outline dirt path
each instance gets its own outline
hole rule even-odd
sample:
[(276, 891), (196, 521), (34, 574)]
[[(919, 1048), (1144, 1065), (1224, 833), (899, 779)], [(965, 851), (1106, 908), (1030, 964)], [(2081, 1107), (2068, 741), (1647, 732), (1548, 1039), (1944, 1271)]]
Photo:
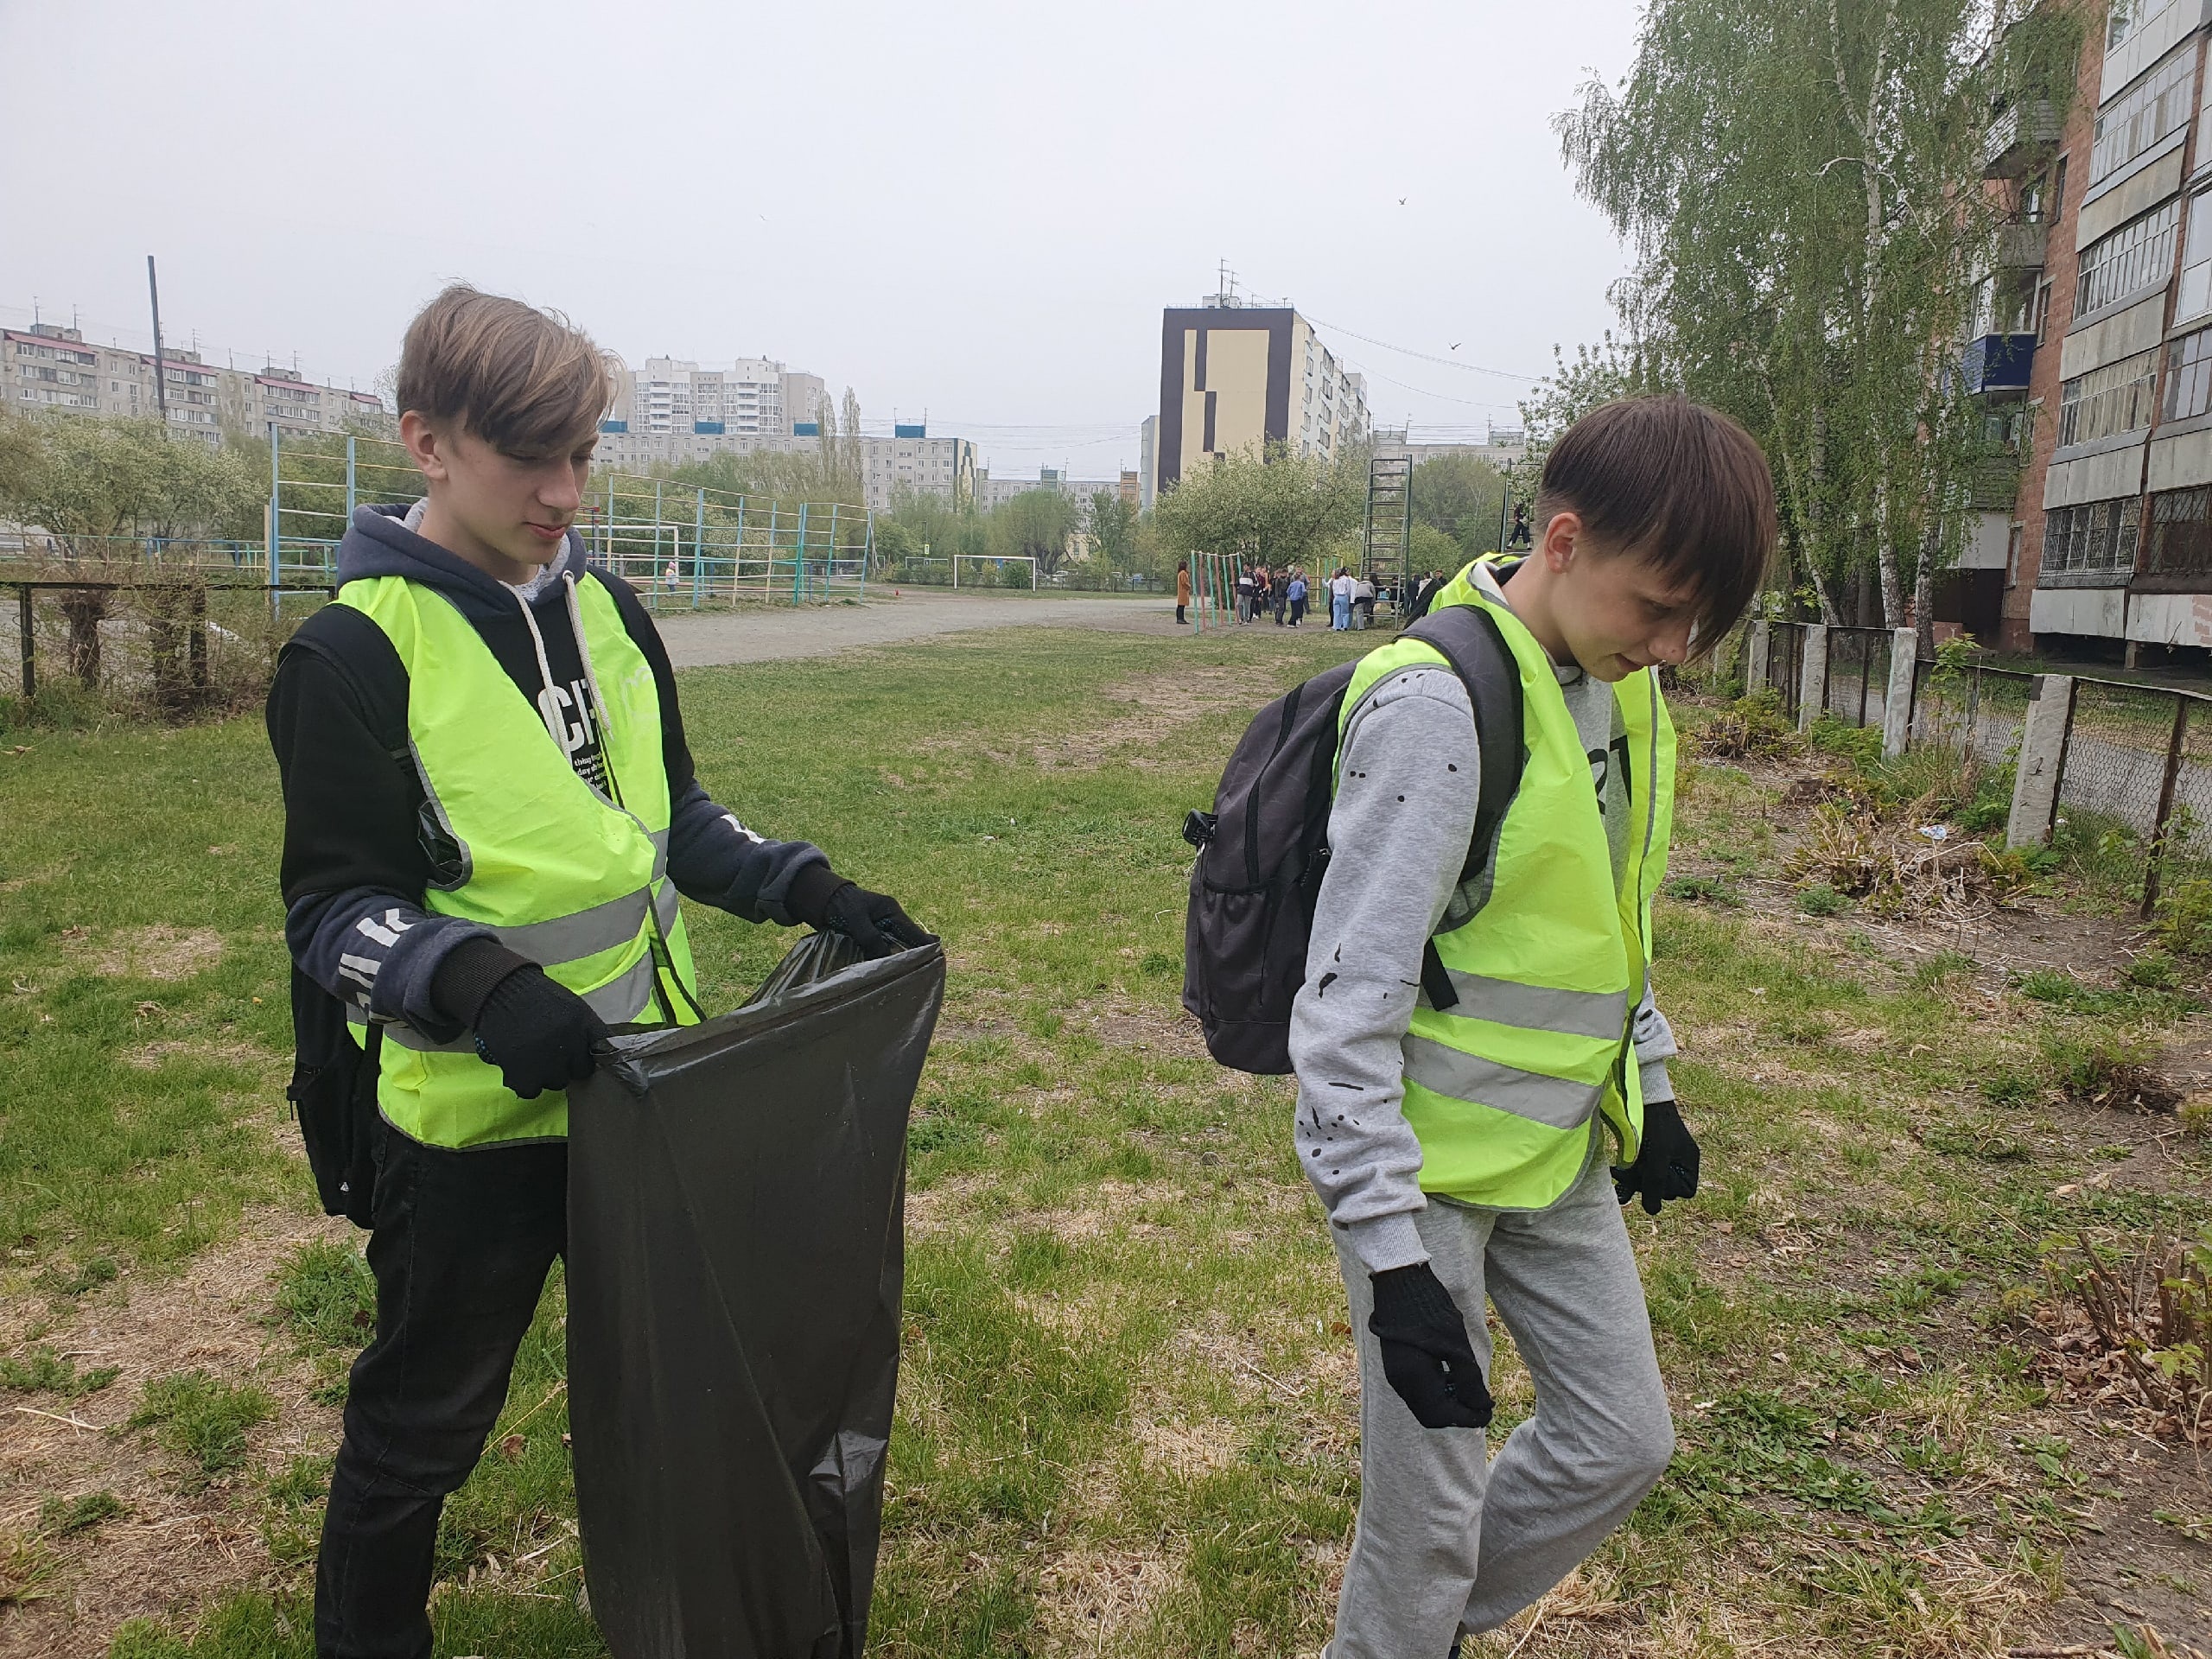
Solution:
[(798, 658), (969, 630), (1027, 626), (1082, 626), (1154, 633), (1174, 633), (1173, 599), (1157, 595), (1077, 598), (1004, 596), (974, 597), (906, 593), (901, 596), (798, 609), (664, 614), (656, 619), (677, 668)]

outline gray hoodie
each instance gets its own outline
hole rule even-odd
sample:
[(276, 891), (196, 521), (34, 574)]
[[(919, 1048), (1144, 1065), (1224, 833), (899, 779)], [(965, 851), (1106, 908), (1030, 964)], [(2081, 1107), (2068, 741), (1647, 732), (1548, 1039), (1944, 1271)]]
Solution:
[[(1427, 1201), (1419, 1185), (1421, 1149), (1402, 1112), (1403, 1047), (1419, 993), (1422, 950), (1451, 900), (1472, 833), (1479, 785), (1479, 755), (1471, 708), (1459, 677), (1441, 665), (1389, 675), (1351, 712), (1339, 753), (1339, 784), (1328, 828), (1332, 856), (1319, 891), (1311, 935), (1306, 982), (1294, 1003), (1288, 1047), (1300, 1083), (1295, 1134), (1299, 1158), (1331, 1218), (1371, 1272), (1427, 1260), (1412, 1217)], [(1618, 872), (1630, 836), (1628, 790), (1606, 787), (1616, 741), (1624, 737), (1613, 688), (1573, 667), (1554, 670), (1592, 766)], [(1648, 978), (1633, 1029), (1645, 1099), (1673, 1099), (1665, 1063), (1677, 1051), (1671, 1029), (1652, 1002)], [(1488, 597), (1505, 602), (1487, 567), (1474, 577)]]

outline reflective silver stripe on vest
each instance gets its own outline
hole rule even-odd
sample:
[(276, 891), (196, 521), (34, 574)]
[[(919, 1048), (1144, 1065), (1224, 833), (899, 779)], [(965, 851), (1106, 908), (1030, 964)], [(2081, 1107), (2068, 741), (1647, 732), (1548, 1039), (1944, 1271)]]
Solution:
[(1628, 1008), (1627, 993), (1599, 993), (1528, 985), (1447, 969), (1448, 976), (1460, 1001), (1452, 1013), (1516, 1027), (1600, 1039), (1619, 1039), (1625, 1030)]
[(1403, 1040), (1404, 1077), (1440, 1095), (1491, 1108), (1564, 1131), (1582, 1125), (1597, 1111), (1603, 1094), (1603, 1085), (1592, 1085), (1506, 1066), (1452, 1048), (1433, 1039), (1410, 1035)]
[(652, 872), (652, 879), (658, 880), (666, 874), (670, 832), (668, 829), (646, 831), (654, 849), (654, 861)]
[(664, 941), (672, 931), (677, 920), (680, 905), (680, 895), (673, 882), (663, 880), (656, 895), (654, 908)]
[(634, 942), (645, 920), (647, 895), (641, 890), (606, 901), (581, 912), (535, 923), (491, 929), (500, 944), (542, 966), (572, 962)]

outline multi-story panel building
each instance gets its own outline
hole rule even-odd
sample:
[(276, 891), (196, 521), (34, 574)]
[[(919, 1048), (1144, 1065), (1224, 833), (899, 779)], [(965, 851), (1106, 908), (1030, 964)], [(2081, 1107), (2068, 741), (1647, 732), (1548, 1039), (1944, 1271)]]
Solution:
[[(928, 436), (920, 428), (899, 428), (891, 438), (864, 436), (858, 440), (862, 505), (888, 511), (902, 494), (927, 494), (954, 502), (974, 499), (977, 479), (975, 444), (966, 439)], [(603, 428), (594, 458), (597, 464), (617, 471), (645, 472), (657, 466), (676, 466), (725, 453), (809, 454), (817, 450), (822, 441), (816, 433), (721, 433), (690, 431), (640, 431), (626, 429), (612, 416)]]
[(1037, 478), (996, 478), (986, 471), (978, 475), (976, 489), (976, 505), (986, 512), (1020, 494), (1041, 489), (1054, 490), (1087, 509), (1092, 495), (1102, 493), (1121, 496), (1124, 477), (1134, 481), (1134, 474), (1123, 474), (1115, 479), (1078, 479), (1062, 468), (1040, 467)]
[(828, 394), (820, 377), (788, 372), (783, 364), (766, 359), (740, 359), (728, 365), (704, 365), (691, 360), (652, 356), (639, 369), (619, 371), (616, 407), (609, 415), (610, 432), (641, 435), (695, 434), (701, 436), (793, 435), (795, 427), (819, 421)]
[(361, 431), (389, 433), (393, 422), (376, 395), (315, 384), (272, 367), (257, 375), (208, 364), (194, 351), (168, 347), (160, 365), (161, 385), (157, 396), (153, 355), (86, 342), (78, 329), (39, 323), (28, 330), (0, 330), (0, 364), (9, 406), (135, 418), (155, 418), (165, 403), (171, 429), (218, 445), (229, 435), (263, 436), (273, 421), (286, 433)]
[(2212, 646), (2212, 107), (2203, 69), (2212, 8), (2207, 0), (2136, 0), (2099, 8), (2079, 69), (2077, 106), (2062, 131), (2035, 106), (2016, 107), (1993, 133), (1985, 173), (2003, 181), (2018, 212), (2000, 238), (1966, 362), (1967, 384), (1981, 397), (1991, 439), (2025, 432), (2024, 463), (2009, 523), (1989, 514), (1972, 539), (1951, 607), (1971, 627), (1967, 610), (1993, 610), (2000, 646), (2100, 647), (2134, 661), (2145, 649)]
[(1147, 468), (1151, 497), (1173, 486), (1204, 461), (1233, 454), (1263, 454), (1270, 444), (1286, 445), (1295, 454), (1333, 459), (1348, 446), (1366, 442), (1370, 423), (1363, 376), (1350, 372), (1317, 338), (1310, 323), (1291, 306), (1249, 306), (1233, 294), (1217, 294), (1193, 308), (1167, 308), (1163, 315), (1160, 404)]

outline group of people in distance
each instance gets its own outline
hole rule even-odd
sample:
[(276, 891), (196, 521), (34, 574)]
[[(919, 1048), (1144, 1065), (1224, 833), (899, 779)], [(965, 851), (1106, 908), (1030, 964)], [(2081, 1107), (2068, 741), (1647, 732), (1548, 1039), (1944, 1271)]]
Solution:
[[(1241, 569), (1235, 584), (1236, 618), (1239, 624), (1249, 624), (1271, 613), (1276, 626), (1300, 626), (1312, 599), (1312, 589), (1302, 567), (1293, 565), (1273, 569), (1262, 563)], [(1322, 583), (1329, 601), (1332, 630), (1341, 631), (1371, 627), (1379, 594), (1376, 583), (1341, 566)], [(1175, 623), (1187, 625), (1193, 586), (1188, 561), (1182, 561), (1178, 569)]]

